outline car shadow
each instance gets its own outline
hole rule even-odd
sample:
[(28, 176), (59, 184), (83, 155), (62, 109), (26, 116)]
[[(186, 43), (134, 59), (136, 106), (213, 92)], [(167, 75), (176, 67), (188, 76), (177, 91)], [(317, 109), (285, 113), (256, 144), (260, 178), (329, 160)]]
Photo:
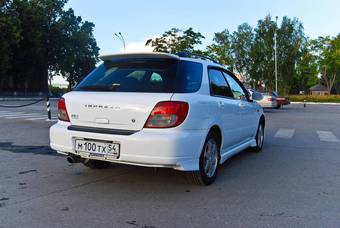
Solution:
[(251, 159), (256, 157), (261, 154), (260, 153), (254, 152), (249, 148), (250, 149), (246, 149), (234, 155), (222, 164), (219, 168), (219, 175), (217, 179), (220, 178), (222, 179), (224, 174), (228, 173), (231, 171), (238, 171), (236, 170), (245, 165), (242, 163), (249, 161), (249, 159)]
[(11, 142), (0, 142), (0, 150), (7, 151), (14, 153), (24, 153), (29, 154), (44, 155), (59, 156), (57, 153), (48, 146), (43, 146), (25, 145), (16, 145)]
[[(187, 173), (185, 172), (175, 170), (168, 168), (157, 168), (143, 167), (133, 166), (122, 164), (113, 164), (109, 170), (103, 172), (112, 172), (115, 168), (127, 168), (129, 172), (119, 177), (114, 176), (111, 178), (102, 181), (106, 184), (115, 183), (119, 182), (120, 187), (129, 186), (128, 189), (134, 189), (133, 185), (144, 186), (161, 186), (165, 185), (169, 187), (167, 188), (186, 187), (188, 190), (202, 187), (191, 182), (187, 177)], [(210, 186), (218, 186), (226, 184), (230, 178), (235, 174), (239, 175), (247, 164), (253, 158), (260, 155), (247, 149), (230, 158), (222, 165), (219, 167), (219, 171), (218, 176), (215, 183)], [(93, 170), (87, 170), (86, 172), (93, 172)], [(98, 170), (102, 172), (104, 170)]]
[[(82, 173), (89, 175), (94, 172), (103, 172), (108, 174), (116, 169), (114, 168), (126, 168), (129, 170), (128, 174), (125, 174), (123, 178), (116, 178), (113, 174), (113, 179), (103, 180), (107, 184), (113, 180), (117, 181), (121, 184), (125, 184), (129, 185), (135, 183), (139, 185), (149, 184), (153, 185), (166, 184), (163, 182), (174, 185), (185, 186), (196, 186), (188, 180), (185, 172), (164, 168), (153, 168), (143, 167), (121, 164), (114, 164), (114, 162), (109, 170), (91, 170), (84, 167), (85, 170)], [(232, 173), (238, 173), (248, 158), (258, 155), (256, 154), (247, 149), (230, 158), (222, 165), (219, 168), (219, 173), (215, 184), (226, 182)], [(22, 145), (16, 145), (11, 142), (0, 142), (0, 151), (6, 151), (14, 153), (55, 156), (62, 156), (57, 153), (48, 146)], [(73, 164), (77, 166), (81, 164)]]

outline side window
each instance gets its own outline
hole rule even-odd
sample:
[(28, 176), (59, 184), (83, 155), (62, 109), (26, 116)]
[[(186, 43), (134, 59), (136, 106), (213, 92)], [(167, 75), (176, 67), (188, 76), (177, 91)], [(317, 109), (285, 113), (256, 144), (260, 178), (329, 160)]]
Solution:
[(234, 79), (229, 75), (225, 73), (223, 73), (229, 84), (233, 95), (235, 99), (243, 100), (247, 100), (247, 96), (246, 96), (244, 91), (237, 81)]
[(209, 75), (210, 87), (211, 95), (221, 96), (228, 97), (232, 97), (232, 95), (229, 86), (224, 77), (221, 71), (214, 69), (209, 69)]
[(129, 75), (126, 76), (126, 78), (133, 78), (139, 80), (137, 81), (141, 81), (144, 77), (145, 73), (145, 71), (137, 70), (136, 71), (132, 71)]
[(152, 83), (161, 83), (163, 80), (160, 74), (159, 74), (155, 72), (153, 73), (152, 74), (150, 80)]
[(179, 85), (182, 91), (193, 92), (194, 92), (198, 91), (201, 86), (202, 77), (203, 73), (203, 67), (201, 63), (191, 62), (192, 61), (187, 61), (181, 60), (179, 66), (179, 73), (181, 78), (181, 82)]

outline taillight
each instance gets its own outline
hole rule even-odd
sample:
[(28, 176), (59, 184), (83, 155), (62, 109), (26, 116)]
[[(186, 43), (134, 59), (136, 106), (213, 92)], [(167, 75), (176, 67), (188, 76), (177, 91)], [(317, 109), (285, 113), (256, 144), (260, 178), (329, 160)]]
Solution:
[(70, 122), (70, 120), (67, 112), (65, 100), (66, 99), (63, 98), (59, 99), (58, 104), (58, 119), (62, 121)]
[(156, 104), (156, 105), (152, 111), (146, 122), (144, 126), (144, 128), (169, 128), (178, 126), (183, 123), (188, 113), (189, 107), (188, 103), (184, 102), (176, 101), (164, 101)]

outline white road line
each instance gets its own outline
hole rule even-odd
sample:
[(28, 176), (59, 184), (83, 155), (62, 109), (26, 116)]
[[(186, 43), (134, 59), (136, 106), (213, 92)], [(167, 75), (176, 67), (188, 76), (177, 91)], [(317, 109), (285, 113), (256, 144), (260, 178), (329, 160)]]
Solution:
[(14, 116), (25, 115), (25, 113), (20, 113), (12, 114), (14, 113), (10, 113), (6, 114), (0, 114), (0, 117), (7, 117)]
[(295, 132), (295, 129), (279, 129), (274, 136), (276, 138), (280, 138), (289, 139), (293, 137)]
[[(10, 113), (12, 114), (9, 113), (7, 114), (2, 115), (5, 116), (17, 116), (21, 115), (19, 116), (32, 115), (44, 115), (40, 113)], [(0, 115), (1, 117), (1, 113)]]
[(319, 137), (320, 141), (329, 142), (340, 142), (338, 138), (330, 131), (317, 131), (317, 133)]
[(30, 116), (42, 116), (42, 114), (38, 113), (34, 113), (26, 114), (28, 113), (25, 113), (21, 114), (12, 114), (4, 115), (0, 115), (0, 117), (5, 117), (3, 118), (10, 117), (18, 117), (23, 116), (21, 117)]
[(51, 120), (48, 120), (47, 114), (39, 113), (32, 113), (16, 112), (4, 111), (0, 111), (0, 120), (1, 118), (8, 119), (21, 119), (31, 121), (47, 121), (56, 122), (58, 118), (57, 116), (52, 116)]
[(49, 118), (45, 117), (34, 117), (32, 118), (27, 118), (23, 120), (27, 120), (32, 121), (35, 120), (46, 120)]
[(48, 122), (57, 122), (57, 119), (53, 119), (53, 117), (51, 120), (47, 119), (45, 120)]
[(7, 119), (17, 119), (32, 118), (36, 118), (40, 117), (41, 119), (41, 117), (48, 118), (42, 115), (25, 115), (23, 116), (16, 116), (4, 117)]

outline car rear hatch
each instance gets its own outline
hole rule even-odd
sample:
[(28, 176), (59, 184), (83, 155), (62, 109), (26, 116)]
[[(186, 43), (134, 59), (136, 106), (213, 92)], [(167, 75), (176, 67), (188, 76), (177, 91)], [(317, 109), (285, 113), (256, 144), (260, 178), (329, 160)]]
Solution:
[(138, 131), (142, 129), (150, 114), (158, 102), (163, 101), (170, 101), (173, 93), (182, 93), (195, 92), (200, 88), (202, 76), (202, 65), (187, 61), (180, 61), (178, 56), (167, 54), (147, 53), (149, 54), (131, 54), (115, 55), (102, 57), (103, 63), (92, 72), (70, 93), (64, 95), (67, 111), (72, 125), (76, 126)]
[(65, 96), (66, 106), (71, 124), (77, 126), (125, 130), (137, 131), (142, 129), (149, 115), (156, 104), (160, 101), (170, 100), (172, 95), (171, 93), (127, 93), (97, 92), (71, 92)]

